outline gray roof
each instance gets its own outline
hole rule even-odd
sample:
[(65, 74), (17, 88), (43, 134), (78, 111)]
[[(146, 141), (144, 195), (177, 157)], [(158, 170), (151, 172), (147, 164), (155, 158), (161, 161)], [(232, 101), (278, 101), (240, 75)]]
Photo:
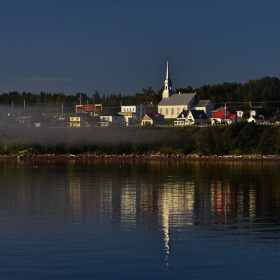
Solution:
[(197, 93), (182, 93), (180, 94), (174, 94), (172, 95), (168, 98), (162, 98), (162, 99), (158, 105), (159, 106), (165, 106), (184, 105), (193, 105), (199, 101), (199, 97), (195, 94)]
[(200, 100), (197, 105), (193, 105), (193, 106), (198, 107), (205, 107), (212, 101), (208, 100)]

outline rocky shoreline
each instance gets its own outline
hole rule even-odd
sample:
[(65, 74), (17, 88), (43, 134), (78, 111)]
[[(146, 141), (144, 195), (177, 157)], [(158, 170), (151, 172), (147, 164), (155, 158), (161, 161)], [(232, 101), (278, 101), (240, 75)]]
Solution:
[(0, 155), (0, 158), (9, 159), (16, 159), (21, 160), (36, 159), (40, 160), (47, 159), (54, 159), (88, 160), (147, 160), (151, 161), (154, 160), (175, 161), (173, 160), (182, 161), (186, 160), (207, 161), (264, 161), (280, 161), (280, 155), (211, 155), (207, 156), (192, 154), (187, 155), (179, 154), (167, 154), (163, 153), (149, 154), (124, 154), (120, 155), (114, 154), (107, 155), (103, 154), (80, 154), (76, 155), (72, 154), (44, 154), (27, 153), (23, 154), (5, 155)]

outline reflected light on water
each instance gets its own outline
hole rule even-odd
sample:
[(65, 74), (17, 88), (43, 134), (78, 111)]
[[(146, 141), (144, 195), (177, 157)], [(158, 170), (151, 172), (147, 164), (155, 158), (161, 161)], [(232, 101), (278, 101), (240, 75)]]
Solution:
[[(265, 262), (265, 267), (270, 266), (272, 276), (278, 275), (279, 270), (272, 265), (274, 260), (280, 261), (280, 225), (279, 221), (280, 203), (280, 176), (277, 163), (268, 164), (203, 162), (172, 163), (168, 162), (124, 162), (120, 163), (108, 162), (57, 162), (53, 163), (41, 162), (37, 163), (19, 162), (16, 169), (13, 162), (2, 161), (0, 171), (2, 182), (0, 190), (0, 230), (2, 251), (11, 259), (15, 258), (17, 262), (9, 265), (13, 268), (5, 270), (8, 279), (15, 270), (18, 277), (22, 273), (24, 265), (29, 269), (31, 278), (36, 279), (36, 271), (44, 269), (44, 262), (37, 262), (37, 269), (29, 264), (43, 258), (42, 252), (49, 252), (45, 260), (46, 266), (52, 267), (45, 279), (59, 275), (56, 269), (59, 265), (65, 280), (78, 275), (73, 267), (79, 267), (79, 271), (88, 271), (86, 279), (93, 279), (97, 272), (109, 280), (112, 275), (123, 279), (142, 278), (153, 279), (171, 277), (181, 280), (184, 276), (213, 279), (217, 276), (217, 267), (224, 272), (220, 275), (230, 275), (231, 279), (237, 279), (231, 267), (236, 266), (243, 272), (257, 261), (260, 267), (253, 267), (262, 276), (261, 263)], [(2, 260), (8, 267), (8, 263), (2, 256)]]

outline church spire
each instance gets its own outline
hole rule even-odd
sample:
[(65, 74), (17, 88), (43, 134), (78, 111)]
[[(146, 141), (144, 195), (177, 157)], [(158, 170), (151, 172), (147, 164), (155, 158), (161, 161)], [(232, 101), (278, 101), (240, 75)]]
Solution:
[(167, 58), (166, 78), (164, 84), (164, 90), (162, 94), (162, 98), (166, 98), (170, 97), (173, 93), (172, 88), (172, 83), (170, 78), (169, 69), (169, 63)]
[(167, 63), (166, 76), (166, 80), (170, 79), (169, 78), (169, 68), (168, 61), (167, 59)]

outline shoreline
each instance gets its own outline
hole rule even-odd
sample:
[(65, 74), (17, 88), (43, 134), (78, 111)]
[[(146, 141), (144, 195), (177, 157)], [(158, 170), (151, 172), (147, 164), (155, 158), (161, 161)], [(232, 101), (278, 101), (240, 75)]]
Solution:
[(54, 160), (58, 159), (75, 160), (147, 160), (151, 161), (155, 160), (168, 161), (220, 161), (280, 161), (280, 155), (210, 155), (208, 156), (192, 154), (187, 155), (179, 154), (167, 154), (163, 153), (149, 154), (124, 154), (120, 155), (116, 154), (76, 154), (78, 155), (70, 154), (41, 154), (28, 153), (19, 155), (18, 154), (10, 155), (0, 155), (0, 159), (6, 159), (29, 160), (47, 160), (51, 159)]

